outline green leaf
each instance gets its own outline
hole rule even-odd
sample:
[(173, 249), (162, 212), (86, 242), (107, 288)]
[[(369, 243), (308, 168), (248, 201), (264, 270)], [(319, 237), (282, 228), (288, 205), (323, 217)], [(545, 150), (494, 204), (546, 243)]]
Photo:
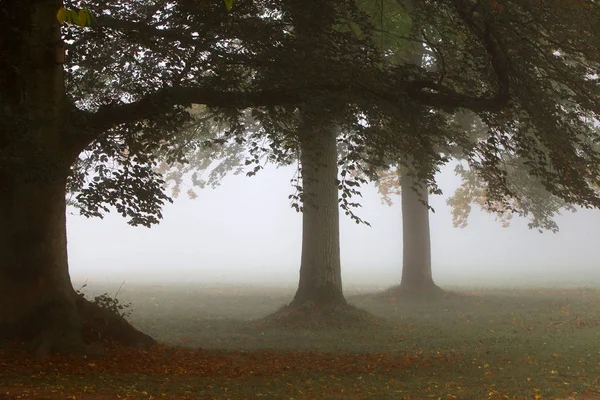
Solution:
[(77, 25), (81, 27), (88, 27), (93, 25), (95, 20), (93, 15), (88, 8), (83, 8), (79, 10), (72, 9), (68, 9), (61, 7), (57, 12), (56, 17), (60, 24), (64, 24), (65, 23), (70, 24)]
[(88, 16), (85, 10), (83, 9), (82, 9), (78, 12), (79, 24), (81, 27), (85, 27), (87, 25), (85, 24), (89, 25)]
[(93, 26), (95, 23), (95, 18), (91, 11), (87, 8), (84, 8), (85, 11), (87, 16), (88, 26)]
[(68, 22), (78, 25), (80, 25), (79, 13), (77, 11), (73, 10), (68, 10)]
[(232, 8), (234, 3), (234, 0), (224, 0), (225, 5), (227, 9), (227, 11), (231, 11)]

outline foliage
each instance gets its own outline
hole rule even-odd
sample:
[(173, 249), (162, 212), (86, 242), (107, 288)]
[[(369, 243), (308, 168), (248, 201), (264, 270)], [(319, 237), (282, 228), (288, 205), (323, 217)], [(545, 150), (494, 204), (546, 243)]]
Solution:
[(62, 24), (66, 23), (76, 25), (81, 27), (92, 26), (94, 25), (94, 17), (92, 13), (88, 9), (84, 7), (79, 10), (71, 9), (66, 9), (65, 7), (61, 7), (58, 11), (56, 16), (58, 21)]
[[(129, 217), (128, 224), (148, 226), (158, 223), (162, 215), (161, 209), (164, 204), (173, 200), (165, 194), (163, 187), (165, 181), (155, 170), (157, 163), (151, 158), (151, 154), (137, 153), (129, 151), (130, 146), (118, 138), (112, 137), (106, 140), (102, 138), (96, 141), (83, 153), (72, 167), (72, 171), (68, 184), (68, 191), (71, 195), (69, 204), (79, 209), (82, 216), (103, 218), (103, 213), (109, 212), (108, 206), (113, 206), (124, 217)], [(110, 162), (117, 158), (118, 162)]]
[(471, 209), (471, 203), (479, 205), (482, 210), (494, 213), (498, 221), (505, 227), (509, 226), (513, 214), (529, 218), (529, 229), (537, 229), (540, 233), (546, 230), (557, 232), (559, 228), (553, 218), (562, 210), (577, 211), (572, 205), (567, 204), (561, 199), (548, 192), (542, 185), (539, 180), (523, 172), (525, 168), (518, 160), (507, 161), (503, 162), (507, 171), (506, 181), (511, 187), (512, 197), (509, 202), (498, 202), (487, 197), (486, 183), (477, 175), (460, 164), (456, 166), (455, 172), (462, 177), (462, 184), (446, 202), (451, 206), (454, 226), (463, 228), (467, 226), (467, 222)]
[[(96, 305), (103, 310), (114, 316), (124, 318), (128, 318), (131, 314), (132, 310), (131, 309), (132, 306), (130, 302), (123, 303), (117, 298), (118, 294), (124, 283), (123, 283), (114, 295), (110, 295), (110, 294), (106, 292), (102, 294), (94, 296), (95, 297), (89, 301)], [(81, 292), (87, 285), (86, 281), (80, 288), (75, 291), (80, 296), (86, 296)]]
[[(87, 26), (90, 27), (95, 24), (95, 18), (88, 8), (84, 7), (78, 10), (76, 9), (68, 9), (64, 7), (60, 7), (58, 11), (56, 16), (58, 21), (62, 24), (71, 24), (79, 26), (83, 28)], [(231, 11), (236, 0), (224, 0), (225, 8), (226, 6), (227, 11)], [(198, 0), (201, 1), (208, 1), (206, 0)]]
[(400, 184), (400, 177), (398, 171), (392, 167), (378, 172), (378, 176), (375, 182), (378, 191), (381, 196), (382, 203), (392, 206), (392, 196), (397, 196), (401, 195)]
[[(252, 162), (246, 160), (248, 153), (243, 140), (234, 140), (226, 135), (228, 127), (224, 121), (213, 114), (205, 107), (198, 105), (193, 105), (190, 110), (191, 120), (181, 128), (179, 139), (182, 153), (184, 153), (184, 159), (178, 162), (169, 163), (163, 159), (157, 169), (176, 198), (181, 193), (184, 178), (189, 176), (193, 186), (202, 189), (206, 187), (218, 187), (225, 176), (232, 171), (236, 175), (246, 172), (250, 175), (259, 171), (245, 171), (245, 167)], [(246, 135), (252, 135), (262, 129), (248, 114), (244, 122)], [(197, 195), (193, 188), (188, 188), (187, 195), (194, 199)]]
[[(286, 0), (279, 2), (239, 0), (230, 13), (221, 2), (202, 1), (88, 2), (85, 7), (96, 17), (94, 29), (82, 29), (66, 23), (61, 27), (68, 50), (65, 66), (68, 110), (61, 135), (72, 151), (88, 149), (105, 169), (116, 168), (117, 173), (97, 176), (107, 184), (94, 183), (95, 171), (81, 180), (82, 170), (74, 170), (74, 190), (80, 194), (86, 185), (92, 185), (78, 204), (90, 215), (100, 215), (106, 210), (100, 204), (121, 205), (120, 213), (130, 216), (132, 223), (150, 224), (159, 220), (150, 218), (168, 200), (156, 190), (164, 185), (151, 171), (156, 153), (175, 161), (186, 161), (177, 141), (178, 130), (188, 121), (191, 104), (204, 104), (227, 125), (225, 137), (247, 143), (251, 170), (260, 169), (264, 155), (288, 161), (297, 106), (309, 99), (322, 105), (322, 111), (352, 139), (351, 151), (340, 167), (362, 169), (368, 177), (390, 160), (404, 160), (433, 187), (435, 169), (446, 161), (439, 149), (457, 148), (486, 183), (488, 199), (508, 207), (514, 194), (506, 179), (498, 153), (516, 155), (550, 193), (568, 202), (585, 207), (600, 207), (600, 199), (595, 190), (600, 174), (600, 156), (594, 146), (599, 132), (583, 120), (598, 120), (598, 72), (600, 60), (593, 38), (598, 36), (599, 7), (595, 2), (554, 0), (547, 2), (507, 0), (475, 3), (462, 0), (416, 1), (394, 9), (398, 25), (411, 22), (407, 35), (396, 35), (395, 49), (408, 48), (403, 43), (425, 42), (436, 61), (436, 70), (401, 62), (385, 53), (380, 46), (384, 29), (395, 33), (389, 25), (377, 28), (372, 14), (352, 0), (334, 2)], [(481, 118), (487, 129), (486, 138), (473, 146), (464, 131), (448, 129), (445, 115), (469, 108)], [(249, 111), (263, 129), (247, 134), (243, 121)], [(1, 82), (11, 82), (16, 69), (4, 66)], [(67, 0), (65, 10), (77, 9), (79, 3)], [(2, 63), (21, 59), (16, 52)], [(15, 36), (4, 28), (2, 38)], [(138, 194), (143, 198), (140, 208), (135, 202)], [(14, 50), (4, 38), (1, 46)], [(299, 31), (311, 33), (302, 37), (294, 34)], [(14, 25), (22, 21), (5, 17)], [(91, 195), (97, 188), (101, 196)]]
[[(510, 196), (505, 196), (501, 202), (488, 196), (487, 182), (464, 162), (459, 163), (455, 168), (454, 172), (462, 178), (461, 184), (447, 200), (447, 204), (451, 207), (454, 227), (466, 228), (473, 204), (478, 205), (481, 210), (494, 214), (497, 221), (507, 228), (514, 215), (529, 219), (529, 229), (536, 229), (540, 232), (546, 230), (557, 232), (559, 228), (554, 219), (562, 210), (575, 212), (576, 208), (559, 197), (552, 194), (543, 186), (539, 178), (529, 174), (525, 162), (516, 155), (508, 153), (498, 154), (501, 159), (501, 168), (510, 191)], [(401, 194), (399, 176), (396, 169), (392, 166), (386, 170), (379, 171), (376, 182), (377, 188), (382, 198), (382, 202), (391, 206), (392, 202), (391, 196)], [(480, 120), (467, 113), (453, 115), (452, 121), (470, 133), (468, 135), (474, 146), (479, 142), (485, 141), (485, 127)], [(466, 156), (448, 148), (449, 153), (459, 160)]]

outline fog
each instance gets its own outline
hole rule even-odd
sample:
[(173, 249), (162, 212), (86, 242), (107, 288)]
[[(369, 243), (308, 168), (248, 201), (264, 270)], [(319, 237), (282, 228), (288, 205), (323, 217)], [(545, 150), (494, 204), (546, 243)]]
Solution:
[[(164, 208), (164, 218), (159, 225), (151, 228), (129, 226), (124, 219), (114, 212), (101, 219), (87, 219), (71, 208), (68, 217), (69, 258), (72, 277), (76, 282), (105, 283), (110, 282), (145, 283), (246, 284), (293, 285), (297, 282), (300, 257), (301, 235), (301, 216), (291, 208), (288, 196), (293, 190), (289, 183), (295, 169), (269, 167), (251, 179), (241, 175), (227, 177), (219, 188), (197, 191), (198, 198), (192, 200), (183, 195)], [(584, 210), (574, 213), (566, 211), (557, 219), (560, 233), (542, 233), (528, 228), (526, 220), (515, 217), (509, 228), (503, 228), (493, 216), (481, 211), (475, 205), (466, 229), (453, 228), (449, 207), (444, 203), (460, 182), (449, 165), (439, 176), (438, 183), (444, 192), (444, 196), (432, 196), (431, 203), (436, 212), (430, 215), (434, 280), (439, 284), (507, 285), (513, 284), (589, 284), (600, 280), (600, 256), (596, 248), (600, 234), (600, 211)], [(362, 209), (356, 210), (360, 217), (370, 222), (372, 226), (358, 225), (341, 213), (341, 249), (344, 285), (371, 285), (386, 286), (398, 283), (401, 275), (402, 241), (400, 198), (396, 198), (392, 207), (383, 204), (375, 187), (363, 187)]]

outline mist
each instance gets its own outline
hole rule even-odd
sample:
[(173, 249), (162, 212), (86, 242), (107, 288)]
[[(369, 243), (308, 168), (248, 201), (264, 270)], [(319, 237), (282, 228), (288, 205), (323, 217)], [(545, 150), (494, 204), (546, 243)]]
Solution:
[[(294, 173), (293, 167), (277, 168), (272, 165), (254, 177), (228, 176), (218, 189), (197, 190), (198, 198), (191, 200), (184, 193), (164, 208), (164, 218), (159, 225), (151, 228), (129, 226), (124, 219), (114, 212), (101, 219), (88, 219), (79, 215), (77, 210), (69, 209), (68, 232), (70, 265), (73, 281), (148, 283), (163, 283), (295, 285), (298, 278), (301, 242), (301, 216), (291, 208), (288, 196), (293, 190), (289, 183)], [(434, 280), (440, 284), (481, 285), (532, 284), (579, 284), (600, 281), (598, 266), (600, 259), (595, 246), (600, 233), (600, 213), (596, 210), (566, 211), (556, 219), (560, 228), (559, 234), (528, 229), (527, 220), (515, 216), (509, 228), (504, 228), (495, 220), (495, 216), (482, 211), (475, 204), (467, 228), (453, 228), (450, 210), (445, 201), (461, 182), (448, 165), (439, 175), (438, 182), (445, 195), (430, 197), (435, 212), (430, 215)], [(391, 207), (382, 203), (375, 187), (371, 185), (363, 188), (362, 208), (355, 211), (373, 226), (358, 225), (341, 212), (341, 253), (344, 284), (387, 286), (399, 283), (401, 273), (402, 243), (400, 197), (396, 197)]]

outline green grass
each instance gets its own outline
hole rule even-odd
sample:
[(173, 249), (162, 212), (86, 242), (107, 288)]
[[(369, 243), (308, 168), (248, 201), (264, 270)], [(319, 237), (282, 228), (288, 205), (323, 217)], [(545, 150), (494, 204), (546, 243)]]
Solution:
[[(509, 395), (532, 395), (537, 388), (545, 397), (558, 396), (562, 391), (582, 393), (597, 384), (593, 381), (600, 373), (600, 291), (596, 289), (462, 289), (458, 287), (449, 288), (460, 295), (434, 302), (394, 301), (355, 290), (347, 293), (348, 300), (354, 305), (390, 321), (391, 328), (306, 331), (293, 331), (273, 328), (257, 331), (249, 321), (265, 316), (290, 301), (294, 293), (293, 289), (226, 287), (218, 289), (164, 286), (151, 288), (129, 287), (122, 296), (136, 304), (132, 321), (136, 326), (165, 343), (210, 349), (250, 350), (254, 349), (313, 350), (352, 353), (391, 353), (408, 354), (421, 353), (426, 356), (448, 355), (456, 361), (431, 366), (429, 370), (402, 371), (410, 375), (393, 377), (397, 390), (414, 395), (431, 388), (432, 382), (438, 382), (440, 395), (451, 393), (450, 388), (462, 387), (456, 393), (466, 390), (481, 396), (487, 389)], [(381, 388), (380, 376), (367, 377)]]
[[(422, 302), (385, 299), (372, 293), (355, 290), (346, 292), (350, 303), (388, 321), (389, 325), (369, 328), (325, 329), (317, 331), (256, 327), (253, 321), (273, 312), (290, 301), (295, 291), (289, 288), (229, 287), (205, 288), (189, 286), (124, 286), (118, 298), (133, 303), (133, 315), (129, 318), (136, 327), (166, 344), (179, 346), (237, 352), (230, 367), (243, 366), (254, 351), (270, 350), (274, 353), (260, 353), (263, 358), (289, 350), (316, 351), (356, 357), (356, 366), (349, 369), (329, 367), (305, 372), (281, 368), (281, 362), (269, 373), (247, 374), (242, 377), (205, 377), (182, 374), (158, 381), (154, 378), (142, 379), (128, 375), (104, 375), (102, 385), (127, 389), (128, 393), (175, 393), (201, 399), (241, 399), (245, 398), (294, 399), (314, 398), (323, 399), (428, 399), (479, 399), (524, 398), (567, 399), (567, 395), (588, 396), (574, 398), (599, 398), (600, 356), (600, 290), (567, 288), (535, 289), (479, 289), (449, 288), (458, 294), (439, 301)], [(62, 385), (77, 387), (88, 384), (67, 377)], [(377, 360), (380, 354), (381, 361), (365, 361), (365, 356)], [(90, 288), (98, 294), (106, 288)]]

